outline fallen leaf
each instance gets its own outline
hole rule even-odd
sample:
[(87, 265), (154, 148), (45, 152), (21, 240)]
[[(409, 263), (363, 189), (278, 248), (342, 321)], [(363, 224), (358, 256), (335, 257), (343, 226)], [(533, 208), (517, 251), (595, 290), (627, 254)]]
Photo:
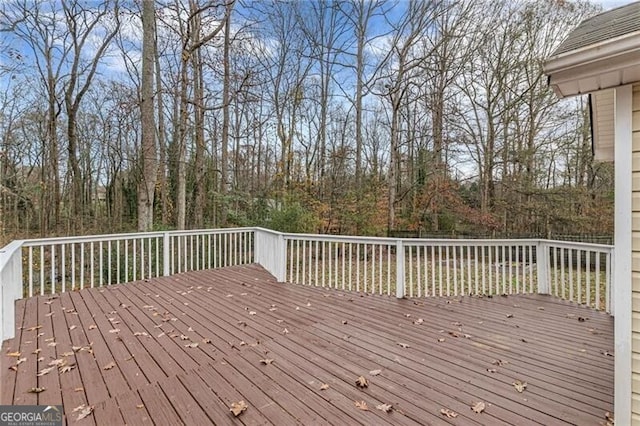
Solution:
[(88, 406), (86, 407), (85, 407), (80, 411), (76, 420), (77, 421), (79, 421), (85, 418), (90, 415), (93, 411), (94, 407), (92, 406)]
[(67, 362), (66, 360), (62, 359), (55, 359), (51, 361), (50, 361), (48, 365), (58, 367), (66, 364)]
[(98, 327), (94, 324), (91, 325), (87, 328), (90, 330), (96, 329)]
[(386, 413), (390, 412), (393, 408), (393, 406), (389, 404), (381, 404), (376, 406), (376, 409), (380, 410)]
[(407, 349), (405, 348), (410, 348), (410, 345), (405, 343), (398, 342), (397, 344), (401, 347)]
[(109, 330), (109, 333), (119, 333), (120, 331), (120, 329), (116, 328), (117, 329), (113, 329)]
[(35, 393), (37, 394), (42, 392), (46, 390), (46, 388), (42, 387), (32, 387), (26, 392), (31, 393)]
[(506, 318), (512, 318), (515, 316), (512, 314), (508, 314), (507, 313)]
[(436, 340), (440, 343), (445, 342), (445, 338), (439, 338)]
[(343, 320), (342, 323), (342, 325), (347, 325), (348, 322), (345, 320)]
[(260, 359), (260, 363), (264, 365), (269, 365), (273, 363), (275, 361), (272, 359)]
[(245, 411), (248, 407), (244, 400), (242, 400), (238, 402), (234, 402), (231, 404), (231, 408), (230, 410), (236, 418), (238, 416)]
[(74, 369), (76, 367), (73, 365), (64, 365), (59, 368), (59, 373), (65, 373), (70, 371)]
[(211, 343), (211, 339), (207, 338), (204, 338), (203, 337), (202, 342), (206, 344), (210, 344)]
[(180, 339), (183, 340), (189, 340), (189, 337), (185, 335), (180, 335)]
[(325, 390), (329, 389), (330, 386), (327, 384), (322, 384), (319, 389), (321, 390)]
[(12, 352), (5, 354), (10, 357), (19, 357), (21, 356), (21, 352)]
[(194, 331), (192, 327), (188, 327), (188, 331), (187, 329), (188, 332), (193, 332)]
[(277, 308), (273, 307), (268, 309), (270, 310), (269, 311), (273, 312), (277, 310)]
[(499, 359), (497, 359), (492, 362), (493, 366), (494, 365), (502, 366), (508, 364), (508, 361), (506, 361)]
[(33, 326), (26, 329), (28, 331), (34, 331), (39, 329), (42, 328), (42, 325), (36, 325), (38, 326)]
[(475, 403), (471, 406), (472, 411), (473, 411), (476, 413), (481, 413), (485, 410), (486, 406), (485, 403), (480, 401)]
[(379, 369), (375, 369), (377, 370), (373, 370), (369, 372), (369, 375), (374, 376), (380, 375), (379, 374), (383, 371)]
[(78, 327), (76, 325), (72, 325), (69, 327), (69, 331), (71, 331), (75, 329), (76, 328)]
[(255, 311), (249, 311), (249, 315), (253, 316), (257, 314), (256, 313)]
[(425, 319), (420, 318), (416, 319), (413, 323), (413, 324), (418, 325), (419, 325), (423, 324), (424, 320)]
[(282, 330), (282, 334), (289, 334), (289, 332), (287, 328), (285, 328)]
[(601, 352), (602, 355), (609, 356), (613, 357), (614, 355), (614, 354), (608, 351), (605, 351)]
[(136, 407), (137, 409), (141, 409), (144, 408), (144, 404), (137, 404)]
[(606, 412), (605, 415), (606, 422), (605, 426), (613, 426), (615, 425), (615, 421), (613, 416), (610, 412)]
[(148, 333), (144, 332), (134, 332), (134, 336), (148, 336)]
[(516, 380), (513, 384), (514, 388), (520, 393), (521, 393), (526, 389), (527, 385), (527, 383), (525, 382), (521, 382), (520, 380)]
[(363, 411), (368, 411), (368, 407), (365, 401), (354, 401), (354, 403), (355, 407)]
[(188, 348), (197, 348), (199, 344), (196, 342), (191, 342), (193, 343), (186, 344), (185, 347)]
[(103, 367), (103, 370), (109, 370), (115, 367), (116, 366), (115, 361), (114, 363), (113, 361), (109, 363)]
[(84, 392), (84, 388), (82, 387), (78, 387), (74, 389), (74, 392)]
[(458, 413), (457, 413), (454, 411), (447, 408), (442, 408), (440, 411), (440, 413), (448, 418), (454, 418), (458, 417)]
[(51, 342), (46, 345), (50, 347), (54, 347), (58, 344), (55, 342)]
[(369, 386), (369, 381), (363, 376), (359, 376), (357, 380), (356, 381), (356, 385), (361, 388), (365, 388)]
[(491, 368), (487, 368), (486, 371), (492, 373), (496, 373), (497, 371), (497, 369)]

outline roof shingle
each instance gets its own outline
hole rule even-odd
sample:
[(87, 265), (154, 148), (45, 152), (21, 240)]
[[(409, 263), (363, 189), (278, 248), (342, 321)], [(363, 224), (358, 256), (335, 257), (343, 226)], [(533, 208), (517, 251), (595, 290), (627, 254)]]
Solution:
[(553, 56), (569, 52), (635, 32), (640, 32), (640, 1), (638, 1), (600, 14), (586, 20), (581, 23), (554, 52)]

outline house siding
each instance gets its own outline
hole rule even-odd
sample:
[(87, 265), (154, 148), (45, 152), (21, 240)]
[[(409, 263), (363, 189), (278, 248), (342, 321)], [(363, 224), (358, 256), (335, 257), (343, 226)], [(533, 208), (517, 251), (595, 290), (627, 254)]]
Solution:
[(632, 287), (632, 399), (631, 404), (633, 424), (640, 425), (640, 83), (633, 86), (632, 115), (632, 128), (633, 132), (632, 139), (633, 162), (632, 193)]

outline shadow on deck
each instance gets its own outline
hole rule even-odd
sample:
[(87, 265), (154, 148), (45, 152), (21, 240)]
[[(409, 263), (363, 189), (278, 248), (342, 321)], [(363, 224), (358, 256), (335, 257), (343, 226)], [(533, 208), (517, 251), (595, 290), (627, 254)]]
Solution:
[[(188, 273), (146, 281), (19, 300), (16, 309), (16, 338), (3, 342), (2, 367), (0, 374), (1, 404), (62, 404), (69, 424), (323, 424), (492, 424), (604, 424), (606, 411), (613, 412), (613, 319), (607, 314), (542, 295), (521, 296), (399, 299), (277, 283), (260, 267), (255, 265)], [(236, 419), (228, 407), (243, 399), (249, 407)], [(94, 411), (81, 421), (77, 420), (83, 404)], [(470, 406), (484, 401), (485, 412), (475, 413)], [(522, 394), (512, 384), (517, 380), (528, 383)], [(370, 382), (365, 389), (355, 385), (360, 375)], [(389, 403), (393, 408), (387, 413), (375, 407)], [(447, 417), (442, 409), (457, 413), (457, 417)], [(31, 388), (45, 388), (41, 393), (30, 393)]]

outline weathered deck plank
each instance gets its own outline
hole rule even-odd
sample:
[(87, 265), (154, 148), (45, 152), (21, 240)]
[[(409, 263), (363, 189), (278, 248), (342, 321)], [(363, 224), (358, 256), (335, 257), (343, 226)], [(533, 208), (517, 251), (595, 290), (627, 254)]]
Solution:
[[(264, 269), (253, 265), (189, 273), (126, 284), (71, 292), (50, 300), (42, 295), (16, 303), (16, 338), (5, 342), (0, 376), (2, 404), (62, 403), (69, 423), (78, 415), (71, 410), (82, 404), (94, 406), (94, 413), (82, 424), (168, 424), (395, 424), (600, 424), (613, 405), (613, 319), (604, 313), (542, 295), (405, 299), (277, 283)], [(52, 360), (64, 357), (75, 368), (62, 374), (55, 370), (38, 378), (37, 374)], [(250, 408), (237, 418), (230, 413), (230, 405), (244, 399)], [(17, 359), (5, 353), (17, 351), (26, 359), (15, 371), (8, 368)], [(485, 412), (477, 415), (469, 407), (478, 400), (487, 403)], [(361, 390), (354, 384), (359, 374), (369, 378), (370, 386)], [(517, 393), (512, 384), (516, 379), (529, 383), (524, 393)], [(375, 407), (383, 403), (393, 404), (394, 410), (386, 414)], [(439, 410), (446, 408), (460, 414), (455, 418), (444, 417)], [(48, 389), (39, 395), (27, 392), (37, 385)], [(358, 401), (367, 402), (367, 412), (354, 405)], [(263, 365), (262, 359), (273, 359), (273, 364)], [(493, 365), (496, 360), (506, 361), (505, 365)]]

